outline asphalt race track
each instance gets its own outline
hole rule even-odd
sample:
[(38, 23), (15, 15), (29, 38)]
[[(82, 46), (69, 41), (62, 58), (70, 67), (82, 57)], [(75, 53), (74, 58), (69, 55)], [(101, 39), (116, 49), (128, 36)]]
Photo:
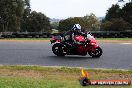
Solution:
[(0, 42), (0, 64), (5, 65), (34, 65), (51, 66), (60, 66), (77, 67), (95, 68), (102, 68), (119, 69), (132, 69), (132, 44), (123, 44), (105, 43), (100, 43), (99, 45), (102, 47), (103, 51), (103, 56), (102, 56), (99, 58), (91, 58), (89, 55), (85, 56), (72, 56), (58, 57), (53, 54), (51, 50), (51, 46), (50, 43), (40, 42), (25, 42), (27, 43), (21, 42)]

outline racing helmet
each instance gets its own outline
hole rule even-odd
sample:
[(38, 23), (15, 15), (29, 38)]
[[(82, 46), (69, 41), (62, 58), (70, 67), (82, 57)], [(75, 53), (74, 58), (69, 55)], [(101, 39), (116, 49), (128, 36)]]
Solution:
[(75, 32), (81, 32), (81, 28), (80, 24), (74, 24), (73, 28), (71, 29)]
[(81, 30), (81, 28), (80, 24), (74, 24), (73, 29), (76, 30)]

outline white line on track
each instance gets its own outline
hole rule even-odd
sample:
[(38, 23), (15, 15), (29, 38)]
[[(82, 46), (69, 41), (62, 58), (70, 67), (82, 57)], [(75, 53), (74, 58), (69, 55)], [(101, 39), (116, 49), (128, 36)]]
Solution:
[(132, 44), (132, 43), (119, 43), (124, 45), (128, 45)]

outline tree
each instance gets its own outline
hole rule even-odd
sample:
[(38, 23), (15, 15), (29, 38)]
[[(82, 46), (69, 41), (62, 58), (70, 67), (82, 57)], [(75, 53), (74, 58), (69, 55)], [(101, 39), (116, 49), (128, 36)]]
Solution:
[(132, 2), (132, 0), (118, 0), (118, 2), (127, 2), (125, 1), (129, 2), (127, 1)]
[(100, 29), (100, 24), (101, 24), (97, 17), (96, 18), (95, 14), (91, 13), (90, 15), (87, 15), (83, 17), (84, 22), (83, 20), (84, 23), (82, 23), (86, 25), (84, 25), (85, 31), (95, 31)]
[(106, 22), (102, 24), (102, 29), (105, 31), (122, 31), (131, 30), (132, 26), (131, 24), (125, 21), (121, 18), (114, 18), (109, 21), (106, 21)]
[(114, 31), (122, 31), (131, 30), (132, 26), (132, 2), (131, 1), (127, 3), (121, 8), (120, 9), (119, 5), (115, 4), (117, 5), (112, 5), (112, 7), (108, 9), (104, 22), (103, 22), (101, 27), (105, 30)]
[(121, 16), (120, 17), (120, 12), (121, 10), (119, 5), (117, 3), (116, 5), (112, 5), (112, 7), (108, 9), (105, 17), (105, 20), (109, 20), (115, 18), (120, 18)]
[(53, 23), (49, 23), (51, 24), (51, 28), (53, 29), (57, 29), (58, 31), (59, 23), (60, 22), (51, 22)]
[(44, 15), (44, 14), (36, 12), (37, 11), (31, 11), (30, 2), (30, 0), (24, 0), (24, 6), (25, 4), (24, 9), (25, 7), (23, 17), (21, 20), (21, 32), (49, 32), (51, 28), (50, 25), (49, 18)]
[(101, 29), (100, 28), (100, 23), (97, 18), (94, 14), (89, 14), (91, 15), (87, 15), (83, 17), (78, 17), (70, 18), (63, 20), (62, 19), (59, 23), (59, 31), (61, 32), (70, 30), (73, 26), (75, 24), (80, 24), (82, 28), (82, 31), (93, 31)]
[(23, 12), (24, 6), (23, 0), (0, 0), (0, 28), (2, 28), (0, 31), (6, 31), (15, 32), (20, 30), (20, 20), (22, 16)]
[(108, 21), (106, 21), (102, 23), (101, 26), (101, 31), (111, 31), (112, 22)]
[[(59, 30), (60, 32), (64, 32), (69, 30), (72, 29), (72, 28), (74, 24), (78, 24), (83, 25), (83, 19), (80, 17), (73, 17), (75, 18), (70, 18), (63, 20), (62, 19), (59, 23)], [(83, 29), (83, 26), (82, 27)]]
[(0, 31), (3, 32), (21, 32), (19, 31), (23, 32), (27, 31), (32, 32), (41, 32), (39, 31), (43, 32), (51, 30), (50, 29), (50, 25), (49, 18), (44, 15), (45, 14), (39, 13), (38, 13), (35, 11), (32, 12), (30, 6), (30, 0), (0, 0)]
[(126, 3), (122, 9), (121, 11), (121, 15), (124, 20), (128, 22), (132, 25), (132, 2), (128, 2), (130, 3)]
[(28, 26), (29, 22), (28, 24), (29, 20), (29, 16), (31, 12), (30, 1), (31, 0), (24, 0), (24, 12), (23, 16), (21, 20), (21, 31), (24, 32), (28, 30)]
[(45, 16), (45, 15), (41, 13), (36, 13), (38, 12), (35, 11), (31, 12), (31, 13), (28, 18), (29, 18), (28, 23), (27, 30), (25, 31), (30, 32), (46, 32), (50, 31), (51, 27), (50, 26), (49, 18)]

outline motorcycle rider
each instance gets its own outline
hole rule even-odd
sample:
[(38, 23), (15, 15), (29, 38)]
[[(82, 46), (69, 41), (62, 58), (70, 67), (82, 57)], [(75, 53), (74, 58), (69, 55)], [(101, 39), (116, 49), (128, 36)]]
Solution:
[(83, 36), (85, 39), (87, 37), (85, 33), (81, 32), (81, 28), (80, 24), (75, 24), (72, 28), (72, 29), (67, 32), (64, 36), (65, 43), (66, 43), (68, 48), (70, 48), (66, 51), (74, 53), (74, 52), (77, 53), (75, 52), (79, 46), (80, 45), (84, 43), (81, 43), (75, 40), (75, 36)]
[(74, 24), (74, 27), (73, 25), (72, 29), (65, 33), (64, 38), (65, 41), (71, 46), (75, 45), (77, 43), (74, 38), (76, 35), (80, 35), (85, 36), (85, 35), (82, 31), (81, 33), (81, 28), (80, 24)]

